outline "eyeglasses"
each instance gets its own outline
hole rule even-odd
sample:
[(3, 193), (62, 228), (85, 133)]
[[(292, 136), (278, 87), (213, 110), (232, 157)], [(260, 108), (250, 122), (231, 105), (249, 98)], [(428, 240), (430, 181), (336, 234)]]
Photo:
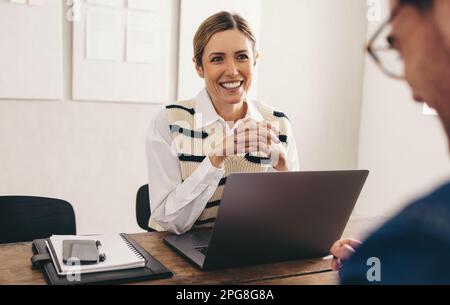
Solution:
[(398, 6), (393, 11), (389, 19), (385, 21), (375, 33), (369, 41), (366, 50), (381, 70), (390, 77), (401, 80), (405, 79), (405, 64), (399, 51), (395, 47), (396, 42), (394, 36), (392, 36), (392, 26), (391, 24), (394, 19), (399, 13), (402, 6)]

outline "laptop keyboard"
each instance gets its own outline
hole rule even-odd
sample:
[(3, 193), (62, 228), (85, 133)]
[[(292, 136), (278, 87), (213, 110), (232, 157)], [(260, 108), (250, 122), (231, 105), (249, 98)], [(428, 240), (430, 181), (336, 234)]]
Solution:
[(208, 248), (209, 247), (197, 247), (196, 250), (197, 250), (204, 255), (206, 255)]

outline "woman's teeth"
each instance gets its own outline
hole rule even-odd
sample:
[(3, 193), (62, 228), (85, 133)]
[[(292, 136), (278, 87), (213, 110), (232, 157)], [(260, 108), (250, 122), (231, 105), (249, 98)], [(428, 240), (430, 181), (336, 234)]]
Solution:
[(219, 84), (226, 89), (235, 89), (240, 87), (242, 83), (243, 82), (239, 81), (237, 82), (233, 82), (223, 83)]

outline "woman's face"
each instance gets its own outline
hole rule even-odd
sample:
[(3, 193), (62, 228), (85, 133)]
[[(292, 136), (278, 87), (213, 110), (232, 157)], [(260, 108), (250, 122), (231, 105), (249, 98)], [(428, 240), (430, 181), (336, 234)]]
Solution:
[(251, 85), (254, 69), (256, 62), (251, 43), (247, 37), (237, 29), (234, 29), (216, 33), (212, 36), (205, 48), (203, 56), (203, 66), (196, 65), (197, 72), (205, 81), (206, 87), (209, 94), (215, 104), (237, 104), (243, 101), (246, 97)]

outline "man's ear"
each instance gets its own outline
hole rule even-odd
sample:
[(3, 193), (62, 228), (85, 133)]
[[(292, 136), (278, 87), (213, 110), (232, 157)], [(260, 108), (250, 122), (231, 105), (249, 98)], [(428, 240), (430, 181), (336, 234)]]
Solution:
[(199, 77), (204, 78), (204, 74), (203, 67), (197, 63), (196, 59), (194, 58), (193, 57), (193, 61), (195, 65), (196, 70), (199, 76)]
[(441, 33), (441, 36), (444, 40), (447, 50), (450, 50), (450, 1), (446, 0), (437, 0), (433, 5), (433, 14), (439, 29)]

